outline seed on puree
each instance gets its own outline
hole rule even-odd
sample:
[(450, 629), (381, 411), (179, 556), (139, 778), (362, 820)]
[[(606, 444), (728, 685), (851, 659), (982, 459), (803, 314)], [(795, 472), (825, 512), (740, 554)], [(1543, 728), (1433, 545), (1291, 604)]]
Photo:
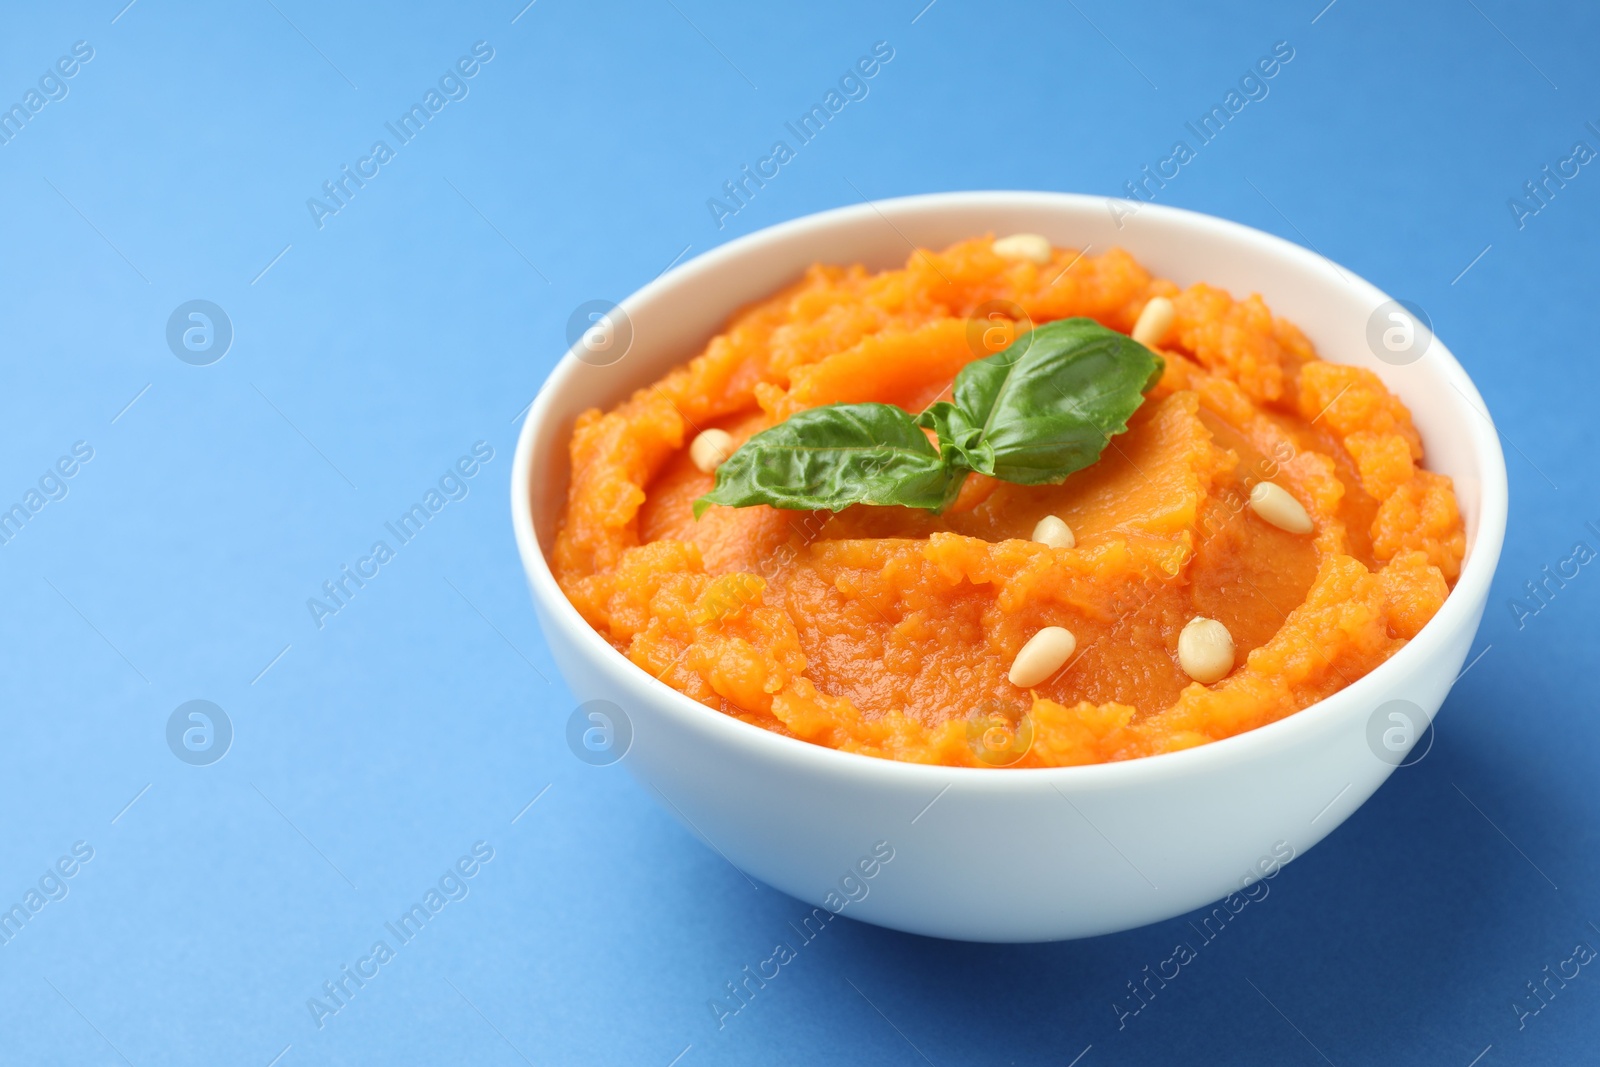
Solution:
[(1258, 295), (1241, 299), (1202, 283), (1180, 290), (1116, 248), (1097, 256), (1014, 237), (969, 239), (940, 252), (917, 250), (900, 270), (815, 265), (790, 287), (739, 312), (700, 354), (608, 412), (586, 411), (572, 431), (570, 491), (552, 557), (557, 580), (586, 621), (643, 670), (714, 710), (807, 742), (879, 757), (945, 765), (1039, 767), (1123, 760), (1205, 744), (1281, 719), (1348, 685), (1396, 653), (1439, 610), (1459, 572), (1466, 538), (1450, 479), (1422, 468), (1423, 448), (1408, 411), (1369, 370), (1321, 361), (1297, 326), (1273, 315)]

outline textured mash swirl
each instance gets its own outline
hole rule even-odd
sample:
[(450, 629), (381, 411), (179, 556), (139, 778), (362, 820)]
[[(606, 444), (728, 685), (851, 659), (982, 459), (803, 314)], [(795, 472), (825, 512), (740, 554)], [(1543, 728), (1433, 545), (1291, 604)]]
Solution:
[[(1320, 361), (1304, 336), (1253, 296), (1241, 300), (1202, 283), (1181, 291), (1117, 249), (1095, 257), (1058, 247), (1044, 263), (1001, 258), (988, 237), (912, 255), (902, 270), (814, 266), (793, 286), (739, 312), (699, 355), (610, 411), (580, 416), (571, 439), (572, 484), (552, 558), (558, 582), (587, 621), (639, 667), (712, 709), (808, 742), (881, 757), (953, 765), (995, 765), (976, 738), (1002, 718), (1013, 733), (1012, 766), (1056, 766), (1121, 760), (1203, 744), (1278, 720), (1344, 687), (1393, 655), (1438, 611), (1458, 573), (1466, 539), (1450, 480), (1421, 468), (1422, 445), (1406, 409), (1369, 370)], [(1161, 345), (1166, 374), (1099, 462), (1057, 486), (1025, 487), (973, 476), (942, 516), (893, 506), (820, 513), (713, 507), (697, 523), (690, 505), (713, 484), (688, 458), (688, 443), (705, 428), (723, 428), (738, 442), (803, 408), (844, 401), (891, 402), (916, 412), (943, 393), (965, 363), (985, 355), (997, 300), (1039, 323), (1080, 315), (1127, 333), (1152, 297), (1169, 297), (1176, 313)], [(1237, 667), (1212, 686), (1193, 682), (1177, 663), (1178, 633), (1197, 615), (1223, 622), (1237, 645)], [(1077, 638), (1077, 653), (1061, 672), (1030, 690), (1011, 685), (1006, 674), (1019, 649), (1043, 626), (1066, 626)], [(1290, 491), (1315, 521), (1314, 533), (1295, 536), (1262, 521), (1247, 504), (1252, 485), (1265, 479)], [(1053, 513), (1069, 523), (1077, 544), (1059, 549), (1028, 540), (1038, 520)]]

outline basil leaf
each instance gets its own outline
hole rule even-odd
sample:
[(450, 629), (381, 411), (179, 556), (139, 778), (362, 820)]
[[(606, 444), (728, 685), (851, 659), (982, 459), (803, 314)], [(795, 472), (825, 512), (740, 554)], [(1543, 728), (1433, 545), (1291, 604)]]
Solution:
[(696, 519), (712, 504), (736, 507), (765, 504), (778, 508), (837, 511), (856, 503), (906, 506), (940, 511), (952, 498), (966, 472), (952, 470), (908, 412), (887, 403), (832, 404), (800, 411), (783, 422), (753, 436), (717, 468), (715, 489), (693, 503)]
[(947, 462), (968, 470), (986, 472), (992, 469), (992, 450), (985, 450), (982, 427), (973, 425), (965, 412), (957, 405), (948, 401), (937, 401), (917, 417), (918, 425), (934, 430), (940, 441), (942, 452)]
[[(876, 403), (836, 404), (804, 410), (751, 438), (718, 468), (714, 489), (693, 504), (696, 519), (712, 504), (739, 507), (764, 504), (780, 508), (838, 511), (853, 504), (898, 505), (941, 512), (954, 498), (968, 471), (1023, 485), (1055, 484), (1097, 461), (1112, 436), (1127, 431), (1127, 421), (1165, 368), (1162, 358), (1142, 345), (1085, 317), (1051, 322), (1017, 338), (1006, 350), (968, 364), (956, 377), (950, 401), (937, 401), (916, 417), (893, 405)], [(937, 448), (922, 431), (934, 430)]]
[(1128, 419), (1143, 401), (1143, 391), (1157, 381), (1165, 365), (1161, 357), (1128, 337), (1084, 317), (1050, 322), (1022, 336), (1004, 351), (967, 365), (955, 378), (952, 401), (934, 405), (923, 417), (972, 470), (1009, 482), (1027, 485), (1054, 484), (1096, 461), (1112, 436), (1126, 431)]

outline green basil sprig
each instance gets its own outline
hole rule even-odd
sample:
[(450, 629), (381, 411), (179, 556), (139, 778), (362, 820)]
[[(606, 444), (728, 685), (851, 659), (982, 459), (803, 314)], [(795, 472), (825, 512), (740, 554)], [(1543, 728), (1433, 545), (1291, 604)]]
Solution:
[[(718, 467), (714, 489), (693, 504), (697, 519), (711, 503), (739, 508), (763, 503), (777, 508), (838, 511), (852, 504), (897, 505), (941, 512), (955, 497), (969, 471), (1024, 485), (1057, 484), (1096, 461), (1112, 437), (1127, 430), (1127, 421), (1164, 370), (1164, 359), (1139, 343), (1086, 317), (1051, 322), (1020, 336), (1003, 351), (968, 364), (955, 378), (951, 401), (938, 401), (916, 416), (894, 405), (878, 403), (833, 404), (804, 410), (751, 438)], [(937, 449), (921, 428), (935, 430)]]

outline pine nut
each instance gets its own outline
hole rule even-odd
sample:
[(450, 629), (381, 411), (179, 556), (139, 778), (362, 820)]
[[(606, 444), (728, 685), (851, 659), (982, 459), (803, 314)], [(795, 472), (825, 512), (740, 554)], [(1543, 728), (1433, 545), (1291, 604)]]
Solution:
[(1068, 630), (1058, 626), (1047, 626), (1038, 631), (1017, 654), (1007, 676), (1012, 685), (1028, 688), (1041, 684), (1055, 674), (1072, 655), (1076, 648), (1075, 636)]
[(1222, 622), (1202, 617), (1195, 617), (1181, 630), (1177, 647), (1180, 666), (1193, 680), (1206, 685), (1222, 680), (1232, 670), (1235, 660), (1235, 646), (1230, 633)]
[(690, 457), (695, 467), (704, 473), (711, 474), (735, 451), (732, 436), (724, 430), (713, 428), (702, 432), (695, 437), (690, 447)]
[(1073, 532), (1067, 523), (1055, 515), (1047, 515), (1036, 524), (1030, 539), (1053, 548), (1074, 548), (1076, 543)]
[(1163, 340), (1171, 327), (1175, 313), (1174, 306), (1169, 298), (1157, 296), (1149, 300), (1142, 311), (1131, 334), (1132, 339), (1147, 347), (1153, 348)]
[(1250, 496), (1250, 505), (1257, 515), (1270, 524), (1291, 533), (1304, 534), (1313, 531), (1313, 523), (1305, 509), (1292, 495), (1276, 484), (1268, 481), (1261, 481), (1252, 488)]
[(1036, 264), (1048, 263), (1052, 255), (1052, 248), (1048, 239), (1041, 235), (1030, 233), (1020, 233), (1001, 238), (993, 242), (992, 249), (996, 255), (1006, 259), (1031, 261)]

